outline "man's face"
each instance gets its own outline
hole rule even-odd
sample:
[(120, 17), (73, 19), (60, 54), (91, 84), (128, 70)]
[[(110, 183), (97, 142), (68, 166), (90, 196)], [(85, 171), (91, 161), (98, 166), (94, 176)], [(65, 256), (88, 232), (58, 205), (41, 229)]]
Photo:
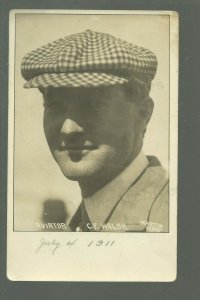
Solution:
[(79, 181), (91, 178), (111, 177), (116, 175), (127, 166), (137, 154), (140, 142), (141, 130), (138, 124), (138, 113), (137, 104), (128, 100), (123, 87), (119, 85), (97, 88), (49, 88), (45, 90), (44, 97), (44, 130), (49, 147), (54, 158), (65, 176), (70, 179)]

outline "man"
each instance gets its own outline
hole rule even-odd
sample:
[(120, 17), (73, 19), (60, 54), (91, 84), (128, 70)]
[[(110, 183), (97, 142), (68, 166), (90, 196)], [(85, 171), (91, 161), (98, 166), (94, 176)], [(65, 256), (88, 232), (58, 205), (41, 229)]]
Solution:
[(77, 181), (81, 189), (83, 200), (77, 211), (70, 221), (69, 230), (74, 231), (148, 232), (168, 232), (168, 180), (165, 171), (155, 157), (147, 157), (142, 153), (143, 140), (147, 125), (153, 112), (153, 102), (149, 95), (152, 80), (156, 74), (157, 62), (155, 55), (149, 50), (131, 44), (107, 34), (87, 30), (82, 33), (72, 35), (48, 44), (27, 54), (22, 61), (22, 75), (27, 81), (25, 88), (38, 88), (43, 95), (44, 101), (44, 130), (51, 153), (66, 178)]

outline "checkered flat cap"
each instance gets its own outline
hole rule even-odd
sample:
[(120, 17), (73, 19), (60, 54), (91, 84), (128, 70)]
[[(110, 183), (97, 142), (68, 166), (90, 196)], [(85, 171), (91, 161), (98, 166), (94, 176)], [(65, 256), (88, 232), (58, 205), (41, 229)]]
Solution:
[(140, 85), (150, 85), (155, 75), (157, 67), (157, 60), (155, 55), (149, 50), (142, 47), (132, 45), (132, 44), (108, 34), (87, 30), (83, 32), (75, 34), (59, 39), (33, 51), (24, 56), (21, 66), (22, 75), (26, 81), (24, 88), (39, 87), (86, 87), (105, 86), (128, 83), (129, 80), (132, 80)]

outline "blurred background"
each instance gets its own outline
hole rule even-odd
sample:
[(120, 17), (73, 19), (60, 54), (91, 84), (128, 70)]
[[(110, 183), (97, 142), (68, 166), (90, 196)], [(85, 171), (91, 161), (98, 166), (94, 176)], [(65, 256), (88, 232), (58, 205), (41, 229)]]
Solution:
[(15, 104), (14, 121), (15, 130), (14, 139), (14, 230), (19, 231), (52, 231), (52, 228), (42, 228), (41, 223), (67, 223), (81, 201), (80, 191), (77, 183), (69, 181), (65, 178), (52, 158), (45, 139), (42, 122), (43, 116), (42, 95), (35, 89), (24, 89), (22, 84), (26, 83), (21, 76), (20, 67), (22, 57), (28, 52), (47, 43), (62, 37), (89, 29), (109, 33), (138, 45), (148, 48), (154, 52), (158, 59), (158, 70), (152, 85), (151, 95), (155, 104), (154, 112), (146, 134), (144, 148), (145, 154), (157, 156), (164, 167), (168, 170), (169, 114), (169, 17), (156, 15), (80, 15), (58, 14), (27, 14), (17, 13), (16, 17), (15, 64), (15, 91), (13, 100)]

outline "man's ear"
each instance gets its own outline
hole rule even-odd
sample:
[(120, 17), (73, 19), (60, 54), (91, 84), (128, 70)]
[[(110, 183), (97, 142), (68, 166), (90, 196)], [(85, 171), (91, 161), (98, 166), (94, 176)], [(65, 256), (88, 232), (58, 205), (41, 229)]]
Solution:
[(154, 106), (154, 102), (153, 102), (152, 98), (148, 97), (148, 98), (142, 101), (139, 105), (138, 112), (139, 122), (142, 124), (143, 128), (144, 129), (145, 129), (151, 118), (153, 111)]

